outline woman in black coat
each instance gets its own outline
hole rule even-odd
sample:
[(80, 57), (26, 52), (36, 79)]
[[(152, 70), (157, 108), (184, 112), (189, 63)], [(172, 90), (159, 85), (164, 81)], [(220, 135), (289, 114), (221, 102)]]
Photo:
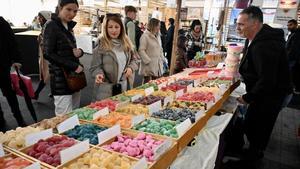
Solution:
[(71, 20), (76, 16), (78, 9), (78, 4), (77, 0), (60, 0), (56, 13), (51, 16), (51, 21), (47, 22), (45, 27), (44, 36), (44, 55), (46, 59), (50, 62), (49, 68), (50, 74), (50, 81), (51, 91), (54, 97), (55, 111), (57, 116), (66, 114), (71, 111), (75, 108), (79, 107), (80, 101), (80, 91), (73, 91), (68, 87), (64, 73), (63, 69), (67, 72), (72, 72), (81, 73), (83, 70), (83, 65), (79, 62), (79, 58), (83, 55), (83, 51), (76, 47), (76, 43), (75, 38), (73, 34), (73, 29), (76, 24), (77, 23)]

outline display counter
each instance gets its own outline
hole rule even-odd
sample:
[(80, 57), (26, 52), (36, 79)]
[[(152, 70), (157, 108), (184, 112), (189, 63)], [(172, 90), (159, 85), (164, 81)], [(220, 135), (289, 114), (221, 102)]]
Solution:
[[(28, 141), (32, 142), (33, 146), (29, 146), (26, 144), (16, 144), (21, 146), (16, 146), (10, 141), (15, 138), (7, 139), (3, 143), (5, 148), (16, 153), (22, 157), (39, 162), (44, 168), (52, 168), (79, 167), (82, 163), (86, 159), (85, 166), (97, 166), (99, 167), (104, 165), (108, 168), (113, 168), (118, 165), (124, 165), (118, 167), (140, 169), (146, 168), (157, 169), (164, 169), (170, 167), (174, 169), (181, 168), (178, 166), (189, 166), (182, 164), (190, 161), (201, 162), (200, 167), (213, 166), (215, 161), (218, 147), (218, 137), (232, 117), (232, 115), (223, 115), (219, 117), (214, 116), (217, 111), (219, 111), (234, 89), (239, 86), (239, 81), (232, 78), (221, 77), (219, 71), (213, 71), (213, 67), (208, 69), (188, 69), (181, 73), (169, 77), (165, 77), (155, 80), (131, 90), (105, 100), (95, 102), (82, 108), (74, 110), (64, 117), (57, 117), (49, 121), (44, 121), (33, 125), (26, 131), (21, 132), (37, 133), (31, 140), (24, 134)], [(46, 159), (52, 154), (47, 155), (47, 151), (52, 151), (41, 148), (41, 141), (36, 142), (43, 137), (45, 141), (62, 138), (64, 140), (71, 140), (71, 144), (62, 144), (68, 147), (60, 150), (60, 161), (55, 162)], [(116, 159), (120, 157), (127, 162), (121, 163), (111, 162), (106, 166), (107, 161), (103, 159), (92, 158), (89, 153), (99, 151), (99, 156), (104, 153)], [(209, 148), (205, 151), (196, 151), (186, 146), (195, 138), (199, 142), (198, 146)], [(40, 131), (45, 129), (49, 130), (55, 134), (45, 135), (39, 135)], [(47, 158), (41, 157), (34, 151), (40, 151), (46, 153)], [(199, 71), (208, 73), (199, 75), (194, 73)], [(68, 154), (72, 157), (66, 159), (62, 156)], [(92, 134), (94, 129), (100, 127), (101, 131), (98, 128), (96, 133)], [(72, 141), (72, 137), (78, 140), (76, 142)], [(9, 137), (4, 134), (0, 137)], [(52, 152), (55, 154), (59, 152)]]

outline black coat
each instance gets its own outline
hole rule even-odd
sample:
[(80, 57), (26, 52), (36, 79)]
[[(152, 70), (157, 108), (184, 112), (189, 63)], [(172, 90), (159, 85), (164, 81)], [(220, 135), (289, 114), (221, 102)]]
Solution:
[(63, 69), (67, 71), (75, 71), (80, 64), (79, 59), (74, 56), (73, 52), (73, 48), (76, 48), (76, 43), (74, 35), (72, 30), (76, 23), (72, 21), (68, 23), (68, 30), (64, 27), (60, 19), (56, 15), (52, 15), (51, 20), (46, 23), (44, 33), (44, 57), (50, 62), (49, 66), (51, 91), (53, 95), (69, 95), (74, 93), (68, 88), (64, 74)]
[(168, 29), (167, 33), (166, 48), (167, 52), (171, 52), (170, 53), (172, 52), (172, 48), (174, 35), (174, 31), (175, 27), (174, 25), (170, 25), (170, 27)]
[(291, 32), (291, 34), (290, 34), (286, 44), (287, 54), (287, 55), (289, 59), (289, 61), (298, 61), (296, 62), (300, 63), (300, 29), (296, 29), (296, 30)]
[(0, 72), (5, 70), (9, 70), (13, 62), (14, 63), (21, 63), (21, 59), (14, 33), (9, 24), (3, 17), (0, 17), (0, 59), (1, 57), (0, 66)]
[(263, 27), (257, 34), (251, 43), (248, 48), (249, 41), (247, 39), (245, 44), (244, 55), (241, 62), (239, 70), (240, 74), (241, 74), (245, 84), (247, 93), (243, 97), (244, 100), (249, 103), (256, 101), (263, 98), (273, 99), (277, 97), (281, 97), (286, 94), (291, 93), (292, 88), (291, 84), (285, 47), (284, 32), (280, 29), (274, 29), (267, 25), (263, 25)]

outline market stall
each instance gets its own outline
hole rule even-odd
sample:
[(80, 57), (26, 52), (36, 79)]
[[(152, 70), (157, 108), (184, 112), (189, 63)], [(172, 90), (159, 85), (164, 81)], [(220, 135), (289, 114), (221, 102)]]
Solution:
[[(0, 134), (0, 141), (8, 155), (12, 154), (17, 157), (23, 158), (32, 163), (36, 162), (43, 168), (79, 168), (85, 166), (94, 167), (107, 165), (106, 168), (113, 168), (117, 166), (124, 168), (152, 168), (158, 169), (167, 168), (179, 162), (173, 162), (180, 159), (179, 155), (186, 147), (202, 130), (210, 119), (215, 119), (214, 114), (220, 109), (231, 93), (240, 83), (234, 79), (226, 77), (216, 68), (190, 68), (181, 73), (155, 80), (131, 90), (105, 100), (100, 100), (84, 107), (77, 109), (65, 116), (51, 119), (46, 119), (38, 123), (24, 128), (20, 128)], [(101, 160), (95, 157), (103, 157)]]

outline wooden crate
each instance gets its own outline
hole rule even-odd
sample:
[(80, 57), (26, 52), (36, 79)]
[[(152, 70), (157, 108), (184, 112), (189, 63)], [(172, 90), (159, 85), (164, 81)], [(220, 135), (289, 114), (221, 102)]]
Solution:
[(100, 147), (95, 146), (91, 146), (91, 149), (87, 152), (72, 160), (68, 162), (57, 167), (57, 169), (62, 169), (62, 168), (67, 166), (75, 162), (80, 158), (84, 156), (84, 154), (89, 153), (91, 153), (89, 152), (93, 149), (99, 149), (97, 150), (101, 149), (102, 150), (110, 153), (119, 155), (124, 157), (129, 158), (130, 161), (135, 161), (135, 162), (139, 161), (135, 158), (128, 156), (126, 156), (122, 154), (111, 151), (106, 150)]
[[(157, 160), (152, 162), (148, 162), (148, 165), (149, 163), (151, 169), (159, 169), (168, 168), (176, 158), (178, 153), (177, 152), (177, 143), (173, 140), (175, 139), (170, 139), (172, 140), (172, 144), (170, 148), (160, 156)], [(124, 129), (126, 130), (122, 130), (121, 134), (128, 135), (134, 137), (136, 137), (140, 132), (132, 130), (128, 130)], [(164, 140), (169, 138), (167, 137), (150, 133), (144, 133), (153, 136), (154, 139), (157, 140)], [(116, 139), (114, 138), (113, 138), (109, 140), (100, 145), (101, 146), (105, 145), (110, 144)], [(113, 151), (111, 152), (113, 152), (124, 155), (124, 154)], [(137, 158), (131, 157), (137, 160), (139, 159)], [(130, 157), (130, 156), (125, 155), (125, 156)]]

